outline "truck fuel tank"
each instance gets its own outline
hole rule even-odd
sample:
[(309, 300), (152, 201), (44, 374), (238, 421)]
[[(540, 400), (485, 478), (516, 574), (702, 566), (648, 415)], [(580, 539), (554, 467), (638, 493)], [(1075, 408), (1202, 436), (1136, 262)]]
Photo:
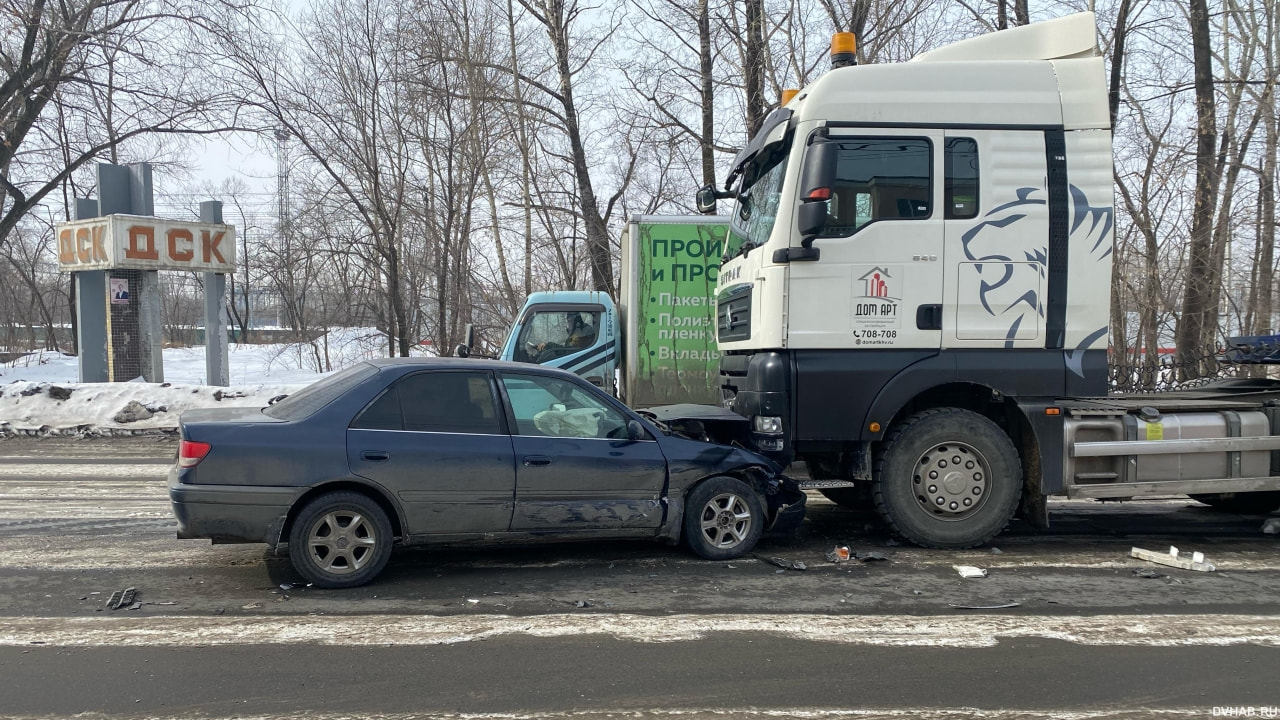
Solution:
[[(1149, 409), (1144, 412), (1103, 416), (1069, 417), (1064, 420), (1065, 465), (1064, 474), (1070, 495), (1072, 487), (1117, 483), (1184, 481), (1236, 478), (1259, 478), (1271, 475), (1272, 449), (1231, 449), (1242, 444), (1247, 448), (1249, 443), (1229, 443), (1230, 438), (1280, 440), (1270, 437), (1271, 424), (1263, 410), (1230, 410), (1199, 412), (1158, 413)], [(1168, 452), (1155, 452), (1157, 447), (1144, 447), (1146, 443), (1169, 442)], [(1218, 440), (1224, 443), (1182, 443), (1177, 441)], [(1091, 445), (1127, 441), (1126, 446)]]

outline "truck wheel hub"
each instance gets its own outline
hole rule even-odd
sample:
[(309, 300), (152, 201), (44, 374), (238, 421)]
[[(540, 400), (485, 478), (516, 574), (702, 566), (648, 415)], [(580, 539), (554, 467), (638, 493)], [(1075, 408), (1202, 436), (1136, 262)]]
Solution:
[(953, 520), (962, 519), (974, 513), (984, 504), (987, 490), (988, 464), (982, 454), (973, 446), (960, 442), (948, 442), (935, 445), (922, 454), (917, 462), (913, 479), (916, 500), (922, 509), (940, 519)]

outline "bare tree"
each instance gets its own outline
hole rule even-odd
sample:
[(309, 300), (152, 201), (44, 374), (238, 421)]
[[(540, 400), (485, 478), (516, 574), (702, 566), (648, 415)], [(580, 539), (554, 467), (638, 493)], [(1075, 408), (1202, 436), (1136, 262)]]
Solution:
[(1193, 55), (1196, 104), (1196, 134), (1194, 207), (1188, 250), (1188, 269), (1185, 292), (1176, 335), (1177, 352), (1185, 376), (1202, 374), (1201, 361), (1215, 339), (1217, 326), (1217, 308), (1214, 304), (1214, 282), (1218, 269), (1214, 264), (1213, 229), (1221, 173), (1217, 158), (1216, 146), (1218, 137), (1209, 16), (1206, 0), (1190, 0), (1189, 15)]
[(207, 81), (200, 59), (172, 49), (202, 47), (201, 30), (213, 22), (213, 17), (235, 9), (216, 0), (181, 2), (174, 0), (84, 0), (77, 2), (48, 2), (44, 0), (4, 0), (0, 12), (7, 19), (0, 41), (0, 64), (7, 75), (0, 89), (0, 246), (5, 243), (27, 214), (65, 184), (88, 162), (101, 158), (117, 159), (120, 146), (148, 136), (219, 133), (235, 126), (222, 118), (231, 117), (235, 99), (220, 83)]

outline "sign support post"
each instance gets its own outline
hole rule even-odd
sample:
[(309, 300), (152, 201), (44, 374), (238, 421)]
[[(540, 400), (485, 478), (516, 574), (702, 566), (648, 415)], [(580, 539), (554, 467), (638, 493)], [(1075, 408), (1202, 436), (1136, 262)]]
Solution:
[[(227, 335), (227, 320), (225, 303), (226, 285), (225, 274), (216, 272), (204, 272), (205, 315), (206, 367), (208, 385), (229, 386), (229, 351)], [(206, 223), (222, 223), (222, 201), (206, 201), (200, 203), (200, 221)]]

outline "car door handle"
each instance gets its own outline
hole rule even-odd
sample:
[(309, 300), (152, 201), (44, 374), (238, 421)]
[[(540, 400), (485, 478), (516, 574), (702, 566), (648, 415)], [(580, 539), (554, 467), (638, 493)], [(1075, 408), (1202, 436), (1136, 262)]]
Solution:
[(545, 466), (551, 464), (551, 458), (546, 456), (536, 455), (532, 455), (530, 456), (525, 456), (523, 460), (525, 466)]
[(389, 453), (385, 451), (366, 451), (362, 453), (362, 459), (374, 462), (383, 462), (389, 460)]

